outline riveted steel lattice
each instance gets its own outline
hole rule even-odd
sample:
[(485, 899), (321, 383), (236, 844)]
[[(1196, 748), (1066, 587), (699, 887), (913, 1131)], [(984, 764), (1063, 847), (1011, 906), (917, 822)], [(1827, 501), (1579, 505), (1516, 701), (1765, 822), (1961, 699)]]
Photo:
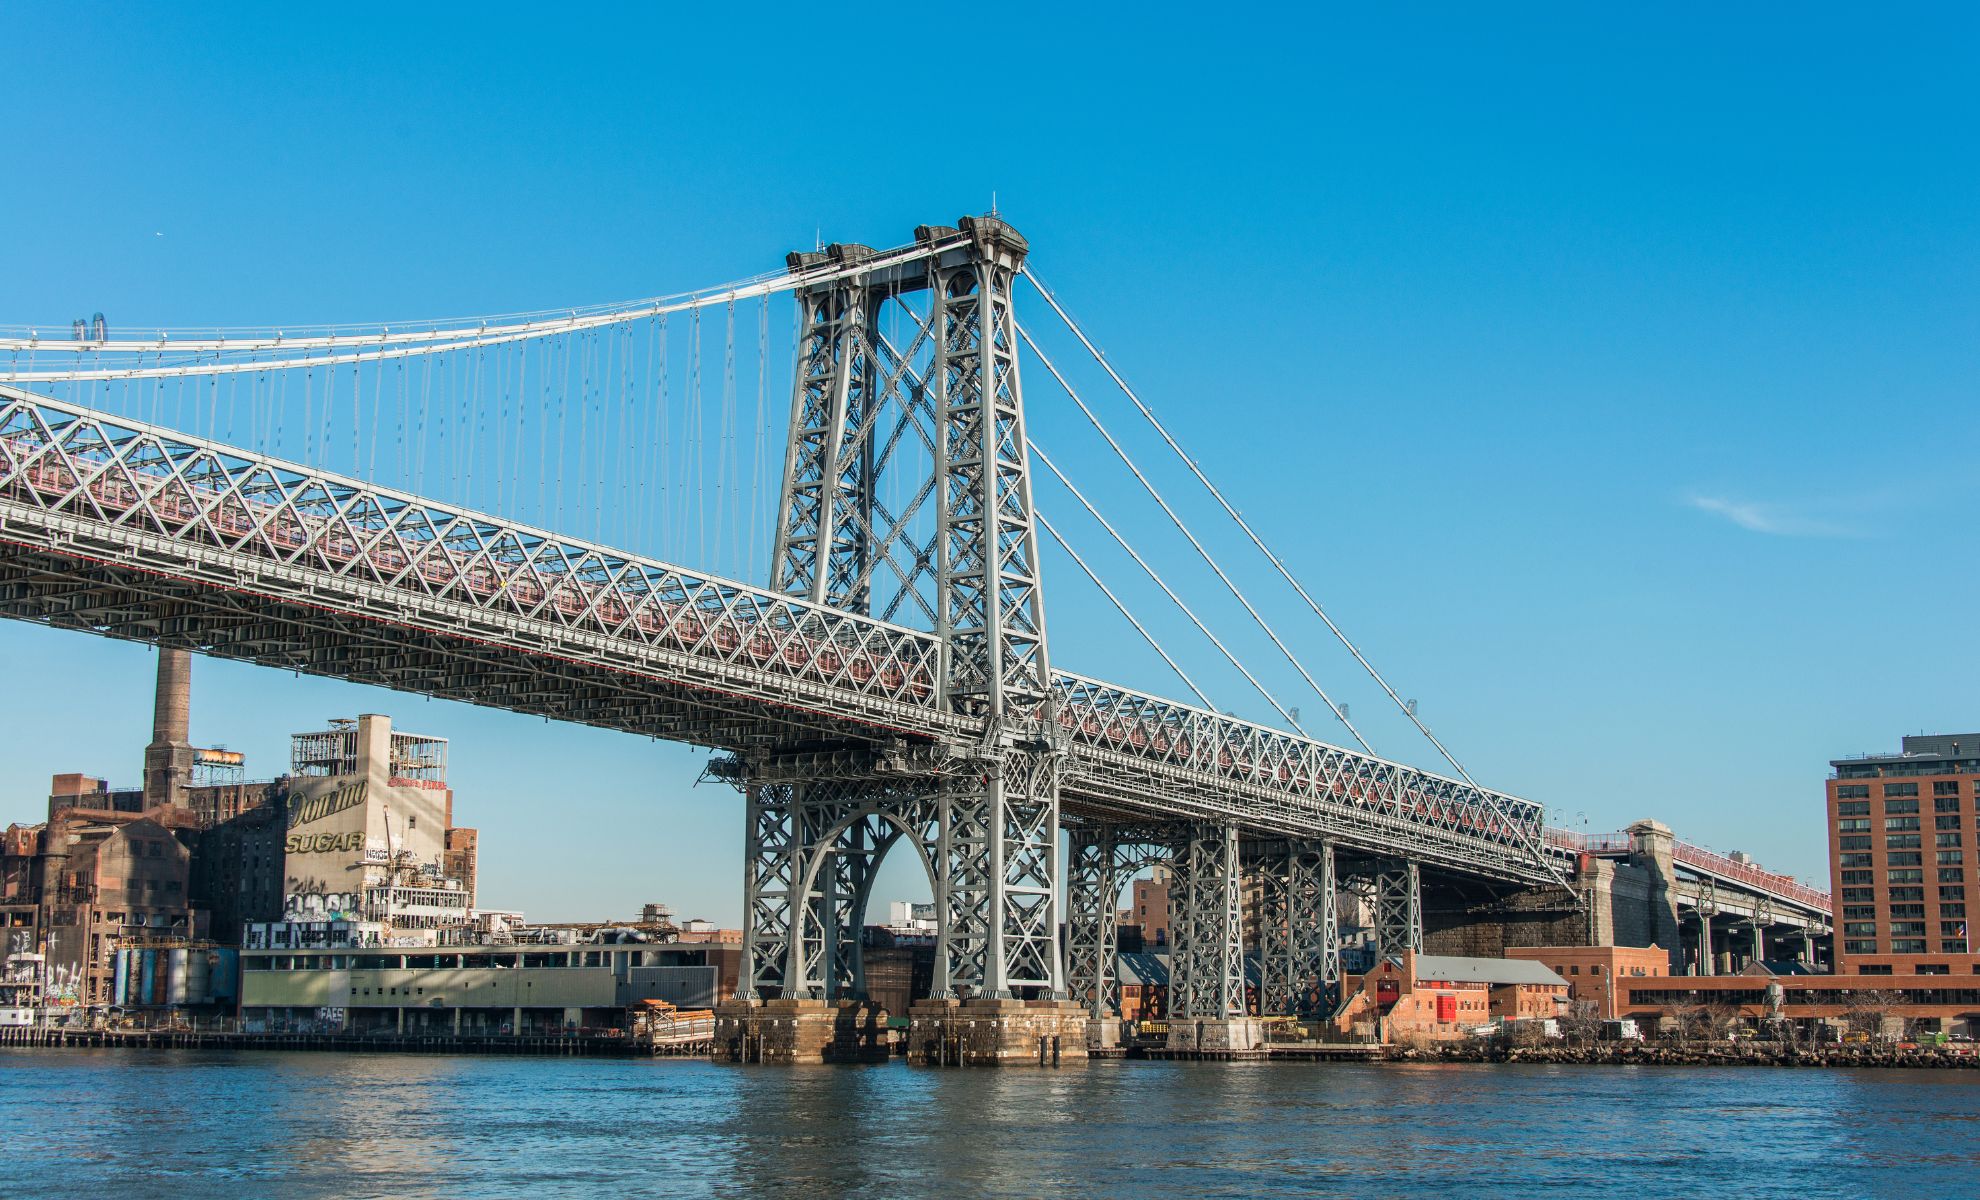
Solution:
[(1186, 840), (1176, 848), (1170, 894), (1172, 937), (1170, 1003), (1172, 1016), (1191, 1019), (1219, 1019), (1244, 1015), (1244, 967), (1240, 905), (1239, 841), (1235, 824), (1204, 822), (1189, 826)]
[(1540, 861), (1543, 823), (1541, 806), (1378, 758), (1064, 672), (1056, 672), (1057, 719), (1082, 767), (1073, 786), (1079, 794), (1143, 818), (1236, 819), (1249, 829), (1325, 838), (1336, 843), (1381, 854), (1408, 850), (1412, 857), (1465, 871), (1535, 882), (1551, 878)]
[(942, 873), (938, 868), (939, 817), (936, 799), (924, 788), (839, 780), (804, 783), (756, 783), (743, 786), (747, 797), (744, 959), (738, 994), (747, 997), (773, 993), (784, 997), (845, 998), (863, 996), (865, 988), (859, 934), (864, 925), (875, 872), (889, 850), (904, 839), (912, 844), (934, 883), (938, 910), (943, 901)]
[(1066, 974), (1068, 995), (1096, 1018), (1121, 1016), (1117, 903), (1123, 889), (1145, 866), (1168, 862), (1174, 850), (1160, 841), (1162, 836), (1142, 828), (1102, 824), (1072, 829), (1067, 867)]
[(1341, 973), (1336, 905), (1336, 885), (1332, 847), (1324, 842), (1296, 841), (1274, 846), (1257, 860), (1252, 870), (1260, 886), (1259, 923), (1260, 934), (1261, 1010), (1266, 1014), (1308, 1017), (1330, 1013), (1338, 1006)]
[[(799, 291), (800, 343), (783, 483), (782, 516), (773, 563), (773, 588), (821, 603), (891, 619), (901, 611), (932, 629), (936, 622), (935, 569), (936, 537), (926, 510), (936, 487), (934, 414), (925, 381), (934, 359), (930, 318), (911, 304), (928, 286), (927, 263), (917, 259)], [(793, 271), (810, 270), (820, 258), (849, 266), (873, 257), (866, 247), (835, 245), (824, 253), (790, 255)], [(880, 485), (888, 475), (907, 477), (909, 489), (897, 512), (890, 508)], [(926, 238), (923, 246), (962, 238), (956, 231), (944, 231), (946, 238)]]
[[(126, 590), (162, 589), (167, 581), (457, 638), (462, 665), (512, 649), (556, 660), (545, 675), (576, 665), (603, 667), (595, 686), (644, 697), (673, 715), (704, 711), (706, 724), (690, 731), (677, 722), (642, 724), (637, 703), (598, 723), (724, 744), (722, 709), (759, 713), (754, 722), (830, 728), (921, 726), (935, 714), (939, 646), (921, 633), (197, 439), (0, 387), (0, 537), (21, 550), (49, 550), (96, 565), (77, 581), (102, 583), (102, 568), (129, 568), (152, 582), (133, 578)], [(501, 687), (498, 694), (465, 697), (536, 712), (527, 690)], [(225, 639), (201, 640), (196, 607), (178, 609), (196, 648), (225, 654)], [(274, 661), (338, 675), (337, 655), (303, 650), (309, 662)], [(285, 614), (259, 640), (285, 642), (299, 617)], [(430, 690), (446, 695), (479, 689), (436, 681)], [(588, 719), (567, 706), (558, 716)]]
[(1381, 863), (1374, 876), (1374, 915), (1377, 953), (1385, 958), (1399, 956), (1405, 951), (1421, 952), (1423, 941), (1419, 866), (1414, 860)]
[[(187, 646), (208, 653), (647, 734), (741, 749), (812, 732), (952, 738), (982, 726), (951, 711), (937, 698), (938, 642), (934, 637), (843, 612), (0, 386), (0, 613), (59, 626)], [(1373, 758), (1079, 676), (1055, 672), (1056, 720), (1077, 763), (1067, 795), (1128, 820), (1231, 819), (1259, 832), (1323, 837), (1366, 852), (1409, 855), (1471, 874), (1535, 882), (1545, 878), (1519, 831), (1539, 837), (1539, 807)]]

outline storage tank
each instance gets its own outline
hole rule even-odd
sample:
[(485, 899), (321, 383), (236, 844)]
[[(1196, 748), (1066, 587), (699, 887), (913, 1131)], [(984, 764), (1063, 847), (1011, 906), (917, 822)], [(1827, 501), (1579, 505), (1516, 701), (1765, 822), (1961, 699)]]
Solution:
[(217, 948), (205, 952), (209, 965), (208, 986), (208, 1002), (218, 1005), (231, 1005), (237, 1002), (238, 996), (239, 966), (238, 951), (232, 948)]
[(183, 1006), (191, 1002), (188, 995), (189, 951), (183, 948), (175, 948), (165, 952), (168, 964), (167, 973), (166, 1004), (170, 1006)]

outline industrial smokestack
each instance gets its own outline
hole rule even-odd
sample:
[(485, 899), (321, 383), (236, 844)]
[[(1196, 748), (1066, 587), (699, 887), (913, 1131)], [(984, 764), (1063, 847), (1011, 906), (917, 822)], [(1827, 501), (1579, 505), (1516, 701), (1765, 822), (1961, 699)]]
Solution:
[(190, 653), (184, 650), (160, 648), (158, 660), (152, 740), (145, 752), (144, 790), (146, 807), (183, 803), (183, 790), (189, 782), (194, 755), (189, 738), (190, 697)]

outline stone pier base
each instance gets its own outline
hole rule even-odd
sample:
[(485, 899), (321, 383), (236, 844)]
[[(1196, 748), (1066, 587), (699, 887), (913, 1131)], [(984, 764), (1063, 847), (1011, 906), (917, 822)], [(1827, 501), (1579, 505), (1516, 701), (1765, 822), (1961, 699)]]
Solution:
[(1089, 1016), (1086, 1025), (1086, 1042), (1089, 1052), (1115, 1050), (1121, 1046), (1121, 1020), (1117, 1018), (1094, 1018)]
[(1172, 1054), (1187, 1054), (1208, 1057), (1245, 1057), (1262, 1056), (1265, 1051), (1265, 1041), (1262, 1022), (1255, 1017), (1218, 1019), (1193, 1019), (1173, 1018), (1169, 1020), (1168, 1051)]
[(998, 1066), (1015, 1065), (1053, 1065), (1087, 1058), (1088, 1011), (1071, 1001), (972, 1000), (966, 1001), (918, 1001), (910, 1007), (909, 1056), (912, 1062), (929, 1065)]
[(718, 1061), (782, 1064), (885, 1061), (889, 1053), (886, 1028), (887, 1014), (883, 1008), (865, 1001), (777, 1000), (731, 1000), (717, 1006), (713, 1054)]

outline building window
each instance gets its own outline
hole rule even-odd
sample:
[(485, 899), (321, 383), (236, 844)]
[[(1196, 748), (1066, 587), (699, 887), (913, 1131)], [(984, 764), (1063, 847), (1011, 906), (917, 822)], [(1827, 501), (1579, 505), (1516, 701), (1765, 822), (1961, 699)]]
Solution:
[(1933, 782), (1933, 795), (1938, 796), (1952, 796), (1956, 797), (1959, 793), (1959, 782), (1955, 780), (1942, 780)]
[(1963, 901), (1947, 902), (1941, 902), (1940, 909), (1940, 916), (1948, 918), (1962, 918), (1966, 916), (1966, 907)]
[[(1836, 787), (1835, 795), (1838, 800), (1850, 800), (1867, 799), (1869, 795), (1869, 786), (1865, 784), (1841, 784)], [(1848, 807), (1839, 805), (1839, 812), (1842, 807)], [(1866, 806), (1862, 811), (1868, 811)]]
[(1846, 853), (1841, 855), (1840, 865), (1846, 868), (1851, 867), (1865, 867), (1873, 865), (1873, 855), (1866, 853)]
[(1871, 920), (1876, 917), (1875, 905), (1846, 905), (1843, 910), (1844, 919), (1865, 920)]
[(1919, 795), (1918, 783), (1912, 782), (1905, 783), (1885, 783), (1882, 787), (1882, 795), (1887, 798), (1896, 797), (1915, 797)]
[(1917, 852), (1892, 852), (1887, 855), (1888, 865), (1894, 867), (1909, 867), (1922, 865), (1922, 854)]
[(1924, 904), (1892, 904), (1889, 915), (1894, 919), (1915, 918), (1924, 918)]
[[(1905, 901), (1922, 901), (1924, 897), (1924, 890), (1922, 886), (1906, 886), (1889, 888), (1889, 899), (1894, 902)], [(1907, 874), (1917, 874), (1914, 872), (1907, 872)]]
[(1840, 837), (1839, 848), (1846, 851), (1851, 850), (1867, 850), (1871, 848), (1872, 840), (1869, 835), (1860, 834)]
[[(1941, 883), (1963, 883), (1963, 868), (1943, 868), (1938, 871), (1938, 878)], [(1949, 888), (1940, 888), (1941, 898), (1964, 898), (1964, 889), (1960, 887)]]
[(1888, 869), (1887, 874), (1888, 882), (1892, 884), (1923, 883), (1923, 869)]
[(1957, 833), (1941, 833), (1935, 835), (1935, 845), (1940, 848), (1954, 848), (1961, 845), (1961, 835)]
[[(1888, 975), (1892, 974), (1891, 964), (1860, 964), (1857, 971), (1861, 975)], [(1870, 949), (1866, 951), (1860, 951), (1851, 948), (1847, 953), (1876, 953), (1875, 943), (1870, 943)]]
[[(1842, 891), (1842, 900), (1846, 902), (1869, 902), (1875, 899), (1873, 887), (1844, 887)], [(1853, 882), (1848, 879), (1844, 882)]]
[(1938, 813), (1946, 813), (1957, 814), (1960, 810), (1960, 802), (1958, 796), (1955, 794), (1950, 796), (1944, 795), (1935, 796), (1934, 803), (1934, 811)]
[(1849, 937), (1874, 937), (1877, 932), (1875, 921), (1865, 922), (1845, 922), (1845, 934)]
[(1942, 865), (1956, 865), (1963, 863), (1963, 850), (1939, 850), (1937, 854), (1937, 862)]
[(1841, 881), (1845, 884), (1855, 884), (1868, 885), (1874, 883), (1874, 872), (1866, 870), (1843, 870), (1841, 874)]
[(1892, 943), (1892, 954), (1922, 954), (1927, 952), (1925, 940), (1920, 939), (1894, 939)]
[(1895, 834), (1887, 836), (1886, 849), (1916, 849), (1921, 848), (1921, 834)]
[(1960, 826), (1959, 816), (1940, 816), (1935, 818), (1935, 829), (1944, 830), (1958, 830)]
[(1940, 936), (1946, 938), (1962, 938), (1966, 936), (1964, 922), (1955, 920), (1950, 921), (1942, 920), (1939, 927)]
[(1840, 832), (1861, 832), (1872, 829), (1871, 821), (1867, 818), (1852, 818), (1840, 820), (1837, 824)]
[(1950, 972), (1947, 964), (1920, 964), (1914, 969), (1917, 975), (1948, 975)]
[[(1845, 953), (1851, 955), (1861, 955), (1874, 954), (1878, 952), (1878, 943), (1874, 940), (1856, 940), (1845, 942)], [(1860, 973), (1873, 973), (1867, 968), (1860, 968)]]
[(1885, 821), (1885, 830), (1890, 831), (1910, 831), (1920, 829), (1920, 818), (1913, 816), (1906, 817), (1887, 817)]

